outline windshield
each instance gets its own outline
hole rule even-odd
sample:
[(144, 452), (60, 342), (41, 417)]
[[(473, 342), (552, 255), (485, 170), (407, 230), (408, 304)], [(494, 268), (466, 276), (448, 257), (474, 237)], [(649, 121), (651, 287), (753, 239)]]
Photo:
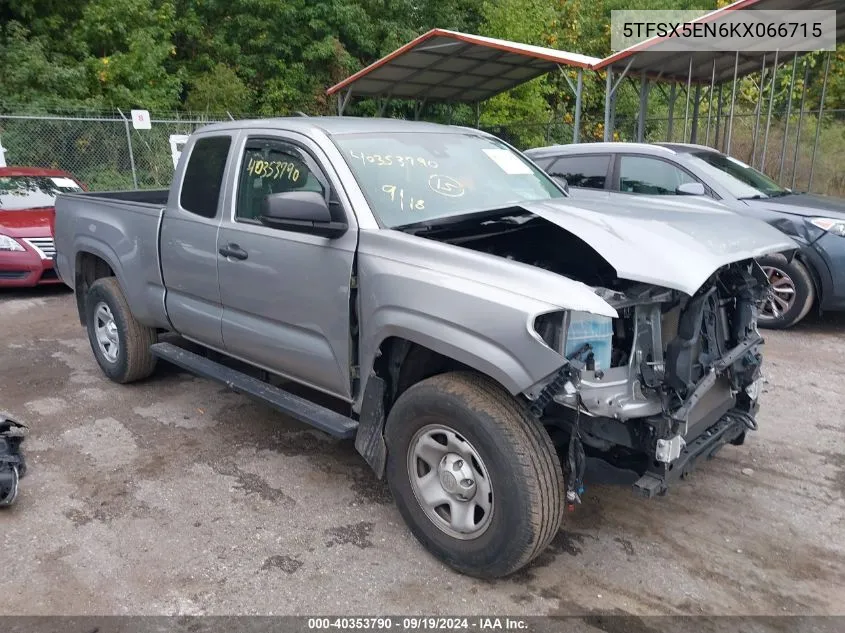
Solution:
[(495, 139), (467, 132), (431, 133), (370, 133), (339, 135), (333, 139), (341, 151), (374, 211), (383, 225), (391, 228), (415, 223), (441, 219), (478, 211), (501, 208), (522, 202), (566, 197), (564, 193), (545, 175), (504, 144)]
[(790, 192), (781, 187), (767, 176), (746, 164), (734, 158), (715, 152), (699, 152), (691, 155), (691, 160), (695, 162), (697, 166), (707, 172), (711, 177), (715, 179), (735, 197), (741, 199), (764, 197), (775, 197), (785, 195)]
[(60, 193), (81, 191), (81, 187), (72, 179), (64, 177), (30, 176), (9, 176), (0, 178), (0, 211), (5, 211), (42, 208), (55, 206), (55, 197)]

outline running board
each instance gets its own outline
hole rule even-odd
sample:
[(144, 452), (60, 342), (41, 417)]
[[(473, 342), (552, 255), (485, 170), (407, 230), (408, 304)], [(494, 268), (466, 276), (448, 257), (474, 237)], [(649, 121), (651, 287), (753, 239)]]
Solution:
[(221, 382), (236, 392), (251, 396), (265, 403), (275, 409), (301, 422), (308, 424), (337, 438), (350, 439), (355, 436), (358, 426), (357, 421), (253, 377), (170, 343), (155, 343), (150, 348), (153, 355), (178, 366), (194, 374)]

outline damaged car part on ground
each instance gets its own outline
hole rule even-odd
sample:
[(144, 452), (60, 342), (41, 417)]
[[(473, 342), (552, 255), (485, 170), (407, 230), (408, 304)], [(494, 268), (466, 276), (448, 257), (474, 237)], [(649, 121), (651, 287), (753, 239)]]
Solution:
[(20, 447), (24, 439), (24, 430), (26, 426), (7, 417), (0, 412), (0, 507), (8, 506), (14, 503), (18, 495), (19, 480), (25, 476), (27, 469), (25, 459)]
[(189, 138), (169, 191), (61, 195), (56, 218), (57, 266), (61, 279), (75, 290), (80, 321), (87, 328), (92, 351), (105, 375), (122, 384), (148, 377), (159, 358), (221, 382), (336, 437), (351, 440), (378, 477), (385, 477), (402, 517), (418, 540), (443, 562), (464, 573), (487, 578), (510, 575), (539, 555), (557, 534), (566, 507), (578, 503), (588, 465), (597, 463), (644, 478), (638, 488), (655, 494), (727, 441), (739, 443), (753, 422), (760, 357), (754, 303), (766, 288), (753, 259), (794, 249), (796, 244), (770, 225), (715, 208), (692, 213), (671, 203), (614, 205), (571, 201), (557, 184), (504, 142), (476, 130), (405, 121), (317, 117), (231, 122), (207, 126)]

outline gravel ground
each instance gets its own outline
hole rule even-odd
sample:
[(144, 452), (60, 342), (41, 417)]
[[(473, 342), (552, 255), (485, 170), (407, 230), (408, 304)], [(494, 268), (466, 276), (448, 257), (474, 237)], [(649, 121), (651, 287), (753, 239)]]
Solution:
[(536, 563), (507, 580), (484, 582), (457, 575), (431, 558), (407, 532), (384, 484), (375, 480), (350, 443), (335, 441), (216, 384), (163, 365), (152, 379), (129, 387), (109, 383), (99, 371), (77, 318), (72, 295), (62, 288), (0, 292), (0, 408), (32, 427), (24, 446), (31, 467), (16, 505), (0, 513), (0, 615), (84, 614), (554, 614), (625, 613), (633, 615), (682, 614), (845, 614), (845, 368), (845, 316), (816, 318), (788, 332), (766, 332), (766, 383), (758, 432), (743, 446), (727, 448), (664, 498), (645, 502), (622, 488), (592, 487), (548, 550)]

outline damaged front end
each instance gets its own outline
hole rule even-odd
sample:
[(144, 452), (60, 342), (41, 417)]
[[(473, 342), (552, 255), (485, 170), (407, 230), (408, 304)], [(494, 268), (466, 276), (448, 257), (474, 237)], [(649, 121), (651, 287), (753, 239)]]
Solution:
[[(563, 289), (561, 296), (542, 295), (555, 309), (530, 314), (530, 334), (567, 361), (555, 371), (521, 390), (537, 418), (546, 426), (562, 453), (569, 503), (578, 502), (585, 468), (593, 482), (630, 483), (645, 497), (663, 494), (672, 482), (690, 473), (698, 459), (711, 456), (726, 443), (742, 444), (748, 430), (756, 429), (757, 394), (759, 390), (762, 339), (757, 330), (757, 306), (769, 289), (769, 283), (755, 259), (768, 254), (793, 250), (797, 244), (768, 224), (725, 211), (680, 209), (670, 203), (632, 200), (621, 206), (598, 202), (546, 201), (526, 203), (437, 224), (405, 227), (412, 234), (519, 263), (512, 271), (496, 266), (504, 278), (500, 285), (511, 288), (517, 275), (527, 277), (522, 265), (550, 272), (580, 285)], [(583, 290), (601, 301), (604, 311), (585, 305)], [(521, 347), (518, 355), (533, 363), (533, 345)], [(551, 288), (540, 275), (530, 275), (537, 288)]]
[[(595, 288), (597, 293), (618, 311), (619, 318), (612, 320), (610, 363), (596, 361), (597, 355), (588, 342), (574, 351), (560, 348), (570, 362), (533, 397), (532, 406), (558, 442), (566, 446), (565, 468), (570, 476), (569, 498), (577, 500), (584, 468), (588, 479), (602, 483), (632, 483), (636, 492), (647, 497), (665, 493), (670, 483), (689, 474), (698, 459), (712, 457), (725, 443), (742, 444), (747, 430), (755, 430), (763, 340), (757, 329), (757, 306), (769, 287), (765, 276), (754, 260), (750, 259), (720, 267), (694, 295), (635, 282), (622, 289)], [(546, 319), (537, 326), (546, 343), (559, 346), (566, 337), (567, 320), (561, 319), (554, 329)]]

